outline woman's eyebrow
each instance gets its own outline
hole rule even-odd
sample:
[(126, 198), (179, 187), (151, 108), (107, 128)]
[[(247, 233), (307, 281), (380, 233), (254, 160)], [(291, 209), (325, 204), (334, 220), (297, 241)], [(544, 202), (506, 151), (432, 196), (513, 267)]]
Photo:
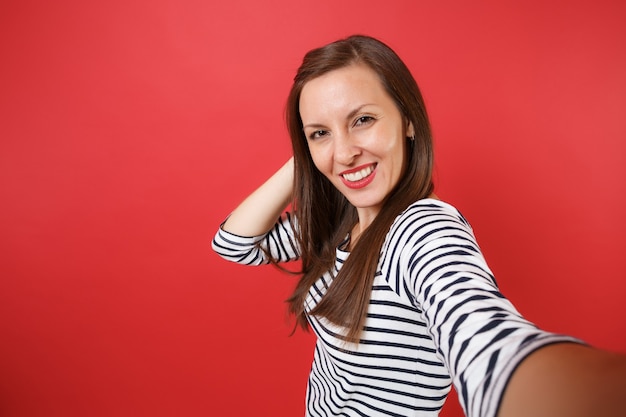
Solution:
[(374, 104), (366, 103), (368, 104), (363, 104), (359, 106), (350, 112), (346, 117), (347, 120), (351, 119), (357, 114), (362, 111), (363, 108)]
[(303, 129), (310, 128), (318, 129), (319, 128), (323, 128), (327, 127), (323, 125), (318, 123), (310, 123), (312, 124), (307, 124), (303, 126)]
[[(360, 105), (351, 111), (346, 115), (346, 120), (350, 120), (351, 119), (357, 114), (362, 111), (363, 108), (372, 105), (374, 105), (370, 103), (368, 103)], [(310, 128), (325, 128), (326, 126), (322, 124), (318, 123), (308, 123), (310, 124), (303, 125), (303, 129)]]

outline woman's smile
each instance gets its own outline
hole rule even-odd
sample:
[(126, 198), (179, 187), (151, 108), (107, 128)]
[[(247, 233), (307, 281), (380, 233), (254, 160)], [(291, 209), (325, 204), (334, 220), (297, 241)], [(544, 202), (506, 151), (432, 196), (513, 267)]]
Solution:
[(353, 189), (357, 189), (364, 188), (373, 181), (376, 174), (375, 170), (376, 164), (374, 163), (348, 170), (344, 171), (340, 175), (345, 185)]

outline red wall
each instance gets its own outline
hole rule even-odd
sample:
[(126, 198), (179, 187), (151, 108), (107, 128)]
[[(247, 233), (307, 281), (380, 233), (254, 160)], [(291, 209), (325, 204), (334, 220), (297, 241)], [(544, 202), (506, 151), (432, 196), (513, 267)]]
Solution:
[[(312, 336), (300, 333), (288, 338), (291, 326), (283, 308), (294, 279), (271, 268), (250, 269), (221, 261), (208, 247), (215, 229), (230, 209), (290, 155), (281, 113), (291, 79), (305, 50), (355, 32), (371, 34), (389, 43), (406, 60), (422, 87), (436, 134), (438, 195), (458, 206), (470, 221), (505, 294), (530, 318), (546, 329), (573, 334), (603, 348), (626, 352), (626, 273), (624, 269), (626, 242), (626, 5), (619, 1), (523, 1), (513, 2), (353, 1), (230, 1), (118, 0), (107, 1), (4, 1), (0, 9), (0, 412), (4, 416), (302, 416), (306, 377), (312, 354)], [(459, 416), (458, 406), (450, 404), (446, 416)]]

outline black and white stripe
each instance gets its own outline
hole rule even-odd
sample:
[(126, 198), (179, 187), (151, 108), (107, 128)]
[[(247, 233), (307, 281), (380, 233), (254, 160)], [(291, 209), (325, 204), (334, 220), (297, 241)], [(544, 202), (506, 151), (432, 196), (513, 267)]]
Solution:
[[(383, 246), (361, 343), (357, 346), (341, 339), (344, 330), (322, 318), (309, 316), (309, 321), (318, 338), (307, 390), (307, 416), (437, 416), (453, 383), (458, 391), (461, 404), (468, 416), (495, 417), (504, 386), (514, 369), (526, 355), (543, 345), (576, 339), (544, 332), (523, 318), (500, 292), (476, 242), (470, 226), (457, 210), (448, 204), (437, 200), (427, 199), (415, 203), (394, 221)], [(298, 252), (293, 235), (294, 220), (287, 213), (266, 236), (248, 238), (232, 235), (220, 229), (213, 241), (213, 248), (226, 259), (249, 265), (267, 264), (264, 249), (282, 261), (297, 259)], [(307, 312), (317, 304), (332, 281), (332, 274), (326, 273), (310, 290), (304, 306)], [(349, 254), (338, 247), (334, 273), (339, 270)]]

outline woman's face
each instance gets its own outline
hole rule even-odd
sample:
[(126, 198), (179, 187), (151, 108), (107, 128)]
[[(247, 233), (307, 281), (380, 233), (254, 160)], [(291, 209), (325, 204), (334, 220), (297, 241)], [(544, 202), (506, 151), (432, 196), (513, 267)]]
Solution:
[(314, 164), (357, 209), (361, 223), (369, 224), (378, 213), (384, 200), (398, 182), (403, 171), (406, 136), (413, 136), (413, 127), (406, 122), (392, 99), (385, 90), (377, 74), (366, 65), (358, 64), (331, 71), (306, 83), (302, 90), (299, 103), (304, 132)]

